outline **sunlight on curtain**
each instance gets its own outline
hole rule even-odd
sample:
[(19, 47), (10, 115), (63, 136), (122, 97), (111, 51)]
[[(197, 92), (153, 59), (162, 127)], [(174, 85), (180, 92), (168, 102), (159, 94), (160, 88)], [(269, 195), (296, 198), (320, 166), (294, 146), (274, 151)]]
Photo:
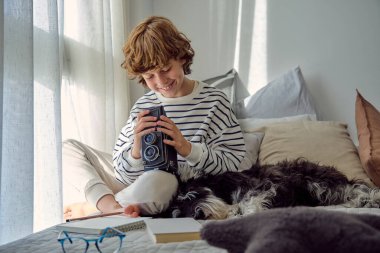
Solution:
[(253, 94), (261, 88), (266, 85), (268, 81), (267, 78), (267, 4), (266, 0), (255, 0), (255, 8), (253, 26), (251, 53), (249, 66), (251, 66), (250, 71), (248, 82), (248, 89), (251, 94)]
[(234, 63), (234, 67), (238, 72), (250, 93), (254, 93), (267, 84), (268, 80), (267, 75), (267, 25), (267, 4), (266, 0), (257, 0), (253, 1), (249, 0), (239, 0), (238, 4), (236, 36)]
[(239, 0), (237, 3), (236, 22), (236, 30), (223, 30), (224, 33), (231, 33), (235, 34), (235, 41), (233, 65), (239, 74), (250, 93), (252, 94), (267, 84), (267, 56), (267, 4), (266, 0), (257, 0), (253, 1), (249, 0)]
[(62, 109), (63, 139), (76, 139), (92, 147), (105, 152), (111, 153), (118, 133), (126, 121), (129, 114), (130, 103), (128, 95), (129, 91), (128, 81), (125, 70), (119, 66), (123, 61), (122, 47), (125, 39), (127, 23), (123, 10), (125, 2), (121, 0), (113, 1), (105, 1), (101, 0), (87, 1), (67, 0), (64, 4), (65, 22), (64, 27), (64, 67), (62, 89)]
[(239, 70), (240, 68), (240, 58), (241, 50), (240, 52), (241, 37), (242, 19), (242, 0), (239, 0), (238, 3), (238, 8), (237, 23), (236, 34), (234, 58), (234, 68), (235, 70)]
[[(61, 97), (62, 103), (62, 133), (63, 139), (75, 139), (96, 149), (111, 154), (117, 137), (128, 117), (130, 108), (128, 79), (125, 70), (120, 66), (124, 59), (122, 49), (126, 36), (128, 23), (125, 12), (127, 1), (119, 0), (108, 1), (98, 0), (91, 1), (65, 0), (64, 5), (65, 20), (64, 27), (64, 66)], [(68, 189), (64, 180), (63, 184), (64, 196), (64, 204), (84, 201), (83, 197), (78, 194), (67, 194)]]
[(0, 214), (0, 244), (17, 239), (33, 232), (60, 222), (62, 218), (61, 193), (61, 162), (60, 93), (60, 71), (58, 17), (58, 8), (56, 0), (42, 0), (26, 1), (4, 1), (4, 12), (3, 35), (4, 40), (3, 55), (3, 82), (1, 124), (2, 140), (0, 147), (1, 153), (1, 178), (0, 191), (1, 197)]

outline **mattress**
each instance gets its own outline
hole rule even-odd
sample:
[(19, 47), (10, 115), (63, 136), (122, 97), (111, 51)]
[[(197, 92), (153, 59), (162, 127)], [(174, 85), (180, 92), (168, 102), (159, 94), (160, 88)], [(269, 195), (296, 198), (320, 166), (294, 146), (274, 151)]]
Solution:
[[(177, 243), (155, 244), (151, 241), (145, 229), (137, 230), (126, 233), (126, 238), (124, 239), (123, 246), (120, 252), (131, 253), (135, 253), (139, 252), (144, 253), (156, 253), (187, 252), (196, 253), (200, 252), (209, 253), (226, 253), (226, 251), (212, 246), (208, 245), (206, 241), (200, 240)], [(61, 247), (57, 240), (59, 232), (54, 226), (50, 228), (30, 235), (22, 239), (0, 246), (0, 253), (11, 253), (29, 252), (38, 253), (43, 253), (47, 252), (52, 253), (58, 253), (62, 252)], [(320, 207), (320, 208), (350, 213), (380, 215), (380, 209), (374, 208), (347, 208), (340, 206), (331, 206), (329, 207)], [(95, 246), (91, 245), (89, 252), (97, 252)], [(107, 252), (112, 252), (107, 245), (105, 248)]]

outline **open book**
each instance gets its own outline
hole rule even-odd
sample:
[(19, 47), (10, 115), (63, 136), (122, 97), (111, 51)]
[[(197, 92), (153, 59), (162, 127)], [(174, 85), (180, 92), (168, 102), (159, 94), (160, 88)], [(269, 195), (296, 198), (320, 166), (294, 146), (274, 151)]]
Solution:
[(108, 227), (112, 227), (117, 229), (123, 232), (139, 229), (145, 228), (144, 220), (150, 219), (150, 217), (146, 217), (132, 218), (126, 216), (120, 215), (101, 217), (83, 220), (69, 222), (57, 225), (56, 228), (60, 231), (73, 232), (77, 233), (92, 234), (101, 234), (102, 230)]
[(158, 218), (154, 219), (145, 220), (147, 231), (152, 240), (156, 243), (181, 242), (184, 241), (196, 240), (200, 240), (200, 231), (202, 226), (199, 222), (192, 218)]

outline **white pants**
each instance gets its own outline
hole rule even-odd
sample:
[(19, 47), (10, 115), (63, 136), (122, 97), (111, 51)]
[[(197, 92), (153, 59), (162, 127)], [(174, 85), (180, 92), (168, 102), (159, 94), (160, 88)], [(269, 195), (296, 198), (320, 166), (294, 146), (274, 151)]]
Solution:
[(174, 175), (163, 171), (151, 171), (143, 173), (133, 184), (126, 186), (115, 179), (112, 161), (112, 155), (96, 150), (76, 140), (66, 140), (63, 144), (63, 195), (64, 205), (79, 202), (87, 201), (96, 206), (98, 201), (104, 196), (109, 194), (114, 195), (116, 200), (122, 206), (126, 206), (130, 204), (139, 204), (142, 214), (146, 215), (159, 213), (163, 211), (168, 207), (169, 203), (177, 191), (178, 181)]

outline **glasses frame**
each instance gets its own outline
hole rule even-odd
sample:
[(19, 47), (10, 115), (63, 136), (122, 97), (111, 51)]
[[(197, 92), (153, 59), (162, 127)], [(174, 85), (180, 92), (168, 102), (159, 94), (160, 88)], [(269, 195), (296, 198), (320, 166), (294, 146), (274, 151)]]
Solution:
[(86, 247), (83, 253), (86, 253), (88, 250), (91, 242), (95, 242), (94, 243), (98, 252), (102, 253), (102, 252), (99, 247), (99, 244), (102, 243), (105, 238), (108, 238), (118, 236), (120, 240), (120, 242), (119, 247), (113, 252), (115, 253), (119, 252), (122, 246), (123, 240), (124, 239), (126, 235), (124, 233), (117, 229), (110, 227), (106, 227), (97, 238), (87, 238), (80, 236), (70, 236), (68, 231), (61, 231), (59, 235), (57, 240), (61, 245), (63, 252), (66, 253), (65, 246), (64, 248), (64, 243), (67, 239), (71, 244), (73, 241), (73, 239), (79, 239), (85, 241), (86, 245)]

